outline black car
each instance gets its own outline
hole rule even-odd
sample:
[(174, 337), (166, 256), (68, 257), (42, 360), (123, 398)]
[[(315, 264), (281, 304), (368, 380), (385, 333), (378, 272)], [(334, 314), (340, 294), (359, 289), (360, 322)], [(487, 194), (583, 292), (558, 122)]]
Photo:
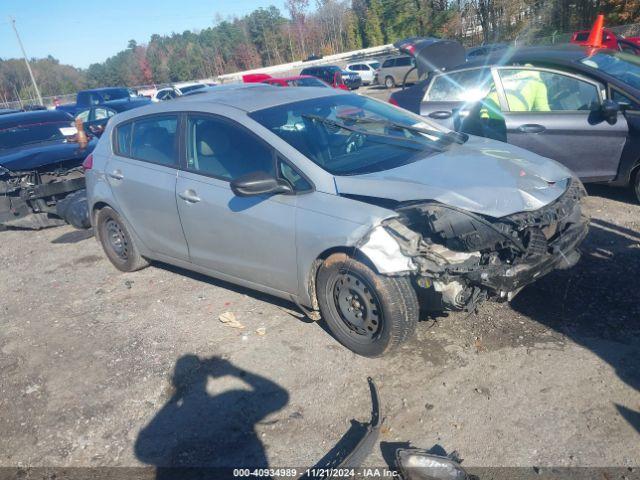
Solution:
[(60, 217), (65, 217), (61, 207), (66, 207), (74, 197), (83, 194), (85, 186), (84, 172), (82, 166), (83, 161), (95, 147), (96, 139), (84, 145), (76, 142), (76, 130), (71, 116), (65, 112), (55, 111), (37, 111), (16, 113), (0, 116), (0, 225), (33, 228), (40, 228), (64, 223)]
[(467, 60), (471, 61), (476, 59), (482, 57), (500, 52), (503, 53), (509, 46), (508, 44), (500, 43), (496, 43), (494, 44), (487, 44), (474, 47), (470, 48), (466, 50), (466, 56)]
[(640, 57), (619, 51), (575, 46), (564, 46), (559, 48), (533, 47), (503, 51), (443, 72), (431, 72), (426, 80), (391, 95), (390, 102), (458, 131), (498, 139), (556, 160), (570, 168), (585, 182), (603, 182), (620, 186), (632, 185), (640, 201), (640, 66)]
[(362, 79), (357, 72), (352, 72), (341, 68), (341, 73), (344, 84), (351, 90), (355, 90), (359, 88), (362, 84)]
[(341, 67), (333, 65), (323, 65), (321, 66), (317, 66), (304, 68), (300, 73), (300, 75), (307, 75), (317, 77), (335, 88), (343, 88), (342, 85), (346, 86), (350, 91), (358, 88), (362, 85), (362, 80), (358, 74), (354, 72), (348, 72), (342, 69)]

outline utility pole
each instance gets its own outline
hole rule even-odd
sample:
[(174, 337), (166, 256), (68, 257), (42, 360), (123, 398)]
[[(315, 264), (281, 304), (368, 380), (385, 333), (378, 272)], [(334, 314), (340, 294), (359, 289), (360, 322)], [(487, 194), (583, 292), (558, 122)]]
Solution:
[(24, 58), (32, 83), (39, 101), (40, 105), (44, 105), (42, 98), (32, 71), (23, 45), (15, 25), (15, 19), (10, 16), (9, 19), (10, 20), (18, 42)]

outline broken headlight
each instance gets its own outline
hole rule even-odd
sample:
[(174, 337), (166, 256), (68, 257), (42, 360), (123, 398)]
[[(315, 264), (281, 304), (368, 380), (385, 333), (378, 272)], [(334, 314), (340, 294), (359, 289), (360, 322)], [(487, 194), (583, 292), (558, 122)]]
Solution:
[(422, 205), (405, 207), (402, 211), (409, 217), (411, 224), (419, 229), (423, 236), (454, 251), (465, 252), (487, 251), (496, 249), (507, 244), (514, 244), (519, 250), (523, 248), (518, 238), (501, 229), (501, 225), (494, 225), (488, 220), (478, 215), (451, 206), (439, 204), (426, 204)]

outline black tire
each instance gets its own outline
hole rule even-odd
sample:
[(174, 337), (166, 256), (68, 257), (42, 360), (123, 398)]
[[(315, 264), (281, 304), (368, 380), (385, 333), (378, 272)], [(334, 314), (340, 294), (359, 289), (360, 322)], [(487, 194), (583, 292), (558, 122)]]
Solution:
[(636, 199), (637, 202), (640, 203), (640, 168), (637, 168), (633, 177), (632, 186)]
[(148, 266), (148, 261), (141, 256), (120, 216), (111, 207), (105, 207), (98, 211), (96, 222), (96, 231), (105, 253), (114, 266), (118, 269), (124, 272), (132, 272)]
[(56, 207), (57, 215), (76, 228), (81, 229), (87, 229), (91, 227), (89, 216), (88, 206), (86, 193), (86, 189), (81, 189), (67, 195), (65, 198), (59, 201)]
[(395, 87), (396, 85), (395, 79), (391, 76), (386, 76), (385, 79), (384, 84), (387, 89)]
[(320, 267), (317, 277), (317, 295), (322, 316), (331, 331), (338, 341), (357, 354), (368, 357), (377, 357), (389, 353), (410, 338), (413, 334), (419, 318), (419, 306), (416, 293), (408, 277), (392, 277), (380, 275), (366, 265), (342, 253), (337, 253), (326, 259)]

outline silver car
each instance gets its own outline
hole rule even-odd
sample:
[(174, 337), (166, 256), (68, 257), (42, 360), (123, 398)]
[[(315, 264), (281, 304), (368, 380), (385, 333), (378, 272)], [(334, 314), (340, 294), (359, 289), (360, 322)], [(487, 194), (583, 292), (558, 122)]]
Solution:
[(387, 88), (392, 88), (403, 83), (414, 83), (419, 80), (418, 71), (415, 67), (415, 58), (404, 55), (387, 57), (376, 72), (374, 82), (383, 85)]
[(108, 258), (123, 272), (144, 268), (150, 260), (162, 261), (281, 297), (297, 303), (312, 319), (322, 317), (339, 341), (358, 354), (374, 357), (393, 350), (412, 335), (419, 318), (419, 297), (439, 309), (471, 309), (487, 298), (510, 300), (522, 287), (554, 269), (571, 267), (579, 258), (577, 247), (587, 233), (588, 222), (581, 213), (582, 184), (563, 165), (507, 144), (447, 131), (395, 106), (362, 96), (325, 88), (277, 88), (258, 84), (226, 87), (125, 112), (112, 118), (85, 168), (92, 224)]

